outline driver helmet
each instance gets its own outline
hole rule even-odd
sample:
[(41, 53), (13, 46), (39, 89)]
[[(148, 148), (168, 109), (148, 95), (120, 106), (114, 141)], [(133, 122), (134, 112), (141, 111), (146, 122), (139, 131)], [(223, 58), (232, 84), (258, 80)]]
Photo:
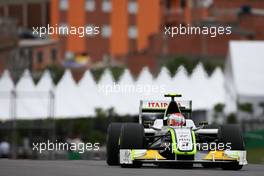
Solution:
[(184, 116), (180, 113), (172, 113), (174, 114), (170, 114), (168, 117), (168, 118), (167, 122), (168, 126), (181, 126), (185, 125), (185, 120)]

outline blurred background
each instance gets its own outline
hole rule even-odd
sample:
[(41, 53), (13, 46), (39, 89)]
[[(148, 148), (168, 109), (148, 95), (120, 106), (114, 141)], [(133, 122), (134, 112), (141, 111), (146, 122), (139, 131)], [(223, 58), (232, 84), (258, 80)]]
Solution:
[[(183, 99), (189, 99), (193, 101), (193, 118), (196, 123), (202, 120), (217, 124), (232, 123), (240, 124), (244, 135), (250, 163), (264, 163), (264, 22), (264, 0), (258, 0), (76, 0), (0, 0), (0, 156), (21, 159), (25, 158), (38, 159), (104, 159), (106, 153), (104, 148), (107, 125), (112, 121), (130, 121), (137, 122), (139, 99), (163, 99), (163, 94), (169, 92), (175, 92), (183, 94)], [(75, 139), (86, 142), (100, 142), (101, 148), (99, 152), (89, 152), (76, 156), (66, 151), (46, 152), (40, 154), (32, 150), (32, 142), (59, 141), (67, 141)], [(170, 26), (179, 26), (180, 24), (198, 26), (232, 26), (232, 35), (219, 35), (214, 38), (204, 35), (180, 35), (173, 38), (164, 35), (164, 28)], [(49, 25), (54, 26), (99, 26), (100, 34), (81, 37), (74, 35), (47, 35), (40, 37), (33, 33), (33, 27), (45, 27)], [(113, 91), (113, 85), (138, 87), (140, 85), (149, 89), (141, 91), (121, 90)], [(152, 92), (149, 87), (156, 87), (163, 88), (158, 92)]]

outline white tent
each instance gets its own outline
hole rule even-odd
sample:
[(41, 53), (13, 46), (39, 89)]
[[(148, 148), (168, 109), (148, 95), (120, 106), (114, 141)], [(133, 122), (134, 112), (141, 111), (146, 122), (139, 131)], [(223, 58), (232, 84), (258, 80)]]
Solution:
[(184, 66), (179, 66), (181, 67), (178, 67), (177, 71), (172, 80), (173, 83), (175, 87), (174, 93), (177, 93), (182, 94), (183, 98), (183, 99), (190, 100), (192, 99), (191, 94), (192, 89), (191, 91), (192, 86), (191, 86), (189, 77), (187, 72)]
[(193, 109), (200, 109), (207, 110), (211, 108), (210, 101), (210, 99), (208, 95), (210, 91), (214, 91), (212, 90), (210, 90), (209, 82), (208, 80), (208, 76), (202, 64), (200, 62), (194, 69), (192, 73), (190, 78), (190, 82), (189, 87), (190, 87), (192, 91), (189, 92), (191, 97), (193, 101)]
[[(135, 84), (137, 90), (136, 91), (136, 96), (137, 96), (139, 100), (144, 99), (157, 99), (155, 98), (159, 97), (159, 90), (156, 90), (154, 82), (152, 75), (149, 70), (148, 67), (144, 67), (140, 73)], [(155, 90), (152, 89), (155, 88)], [(157, 92), (154, 92), (155, 91)]]
[(44, 92), (50, 92), (48, 91), (53, 90), (54, 86), (54, 84), (51, 77), (50, 73), (47, 69), (42, 75), (36, 86), (37, 91)]
[(38, 101), (41, 107), (42, 112), (38, 112), (41, 113), (41, 118), (45, 118), (52, 117), (54, 114), (54, 109), (53, 105), (55, 101), (54, 90), (54, 85), (49, 71), (47, 70), (42, 74), (41, 78), (36, 86), (36, 91), (38, 95)]
[(116, 112), (123, 111), (124, 108), (129, 108), (124, 104), (124, 100), (122, 96), (121, 98), (119, 95), (118, 87), (112, 76), (111, 71), (108, 69), (106, 69), (100, 79), (98, 85), (98, 89), (100, 96), (100, 102), (101, 108), (105, 109), (114, 108)]
[(209, 79), (210, 87), (210, 92), (208, 92), (210, 97), (210, 104), (213, 106), (219, 103), (225, 104), (225, 98), (224, 81), (224, 76), (222, 71), (221, 68), (217, 67), (214, 71)]
[(136, 86), (133, 78), (129, 70), (127, 69), (125, 69), (123, 74), (122, 74), (118, 83), (118, 84), (120, 87), (119, 96), (122, 97), (122, 103), (126, 105), (127, 108), (122, 110), (117, 113), (120, 113), (122, 115), (128, 114), (133, 115), (138, 114), (139, 101), (136, 90)]
[(259, 103), (264, 102), (264, 68), (263, 70), (264, 62), (264, 41), (231, 41), (229, 44), (229, 55), (228, 55), (225, 67), (225, 76), (226, 100), (226, 112), (233, 112), (237, 111), (236, 102), (243, 103), (252, 103), (255, 113), (254, 115), (257, 116), (262, 112), (261, 108), (259, 107)]
[(74, 118), (79, 117), (83, 115), (83, 110), (85, 109), (84, 105), (81, 100), (84, 97), (81, 97), (78, 91), (78, 88), (73, 78), (70, 70), (66, 70), (63, 76), (59, 82), (55, 90), (55, 116), (58, 118)]
[(160, 97), (163, 96), (164, 93), (168, 93), (175, 92), (175, 85), (173, 81), (172, 83), (172, 78), (171, 78), (169, 70), (168, 71), (167, 67), (162, 67), (160, 71), (160, 72), (155, 80), (154, 79), (155, 86), (159, 87), (161, 91), (160, 92)]
[(14, 85), (9, 73), (9, 71), (5, 70), (2, 75), (0, 79), (0, 117), (2, 120), (6, 120), (12, 118), (11, 115), (11, 92), (14, 88)]
[[(148, 68), (143, 68), (136, 82), (127, 68), (120, 77), (120, 81), (116, 84), (109, 69), (105, 70), (97, 85), (88, 69), (85, 73), (77, 85), (74, 80), (70, 71), (66, 71), (56, 87), (54, 85), (49, 72), (45, 71), (36, 87), (28, 70), (24, 72), (15, 89), (8, 71), (5, 71), (0, 80), (0, 119), (11, 119), (10, 103), (12, 89), (17, 91), (16, 109), (14, 115), (19, 119), (26, 119), (46, 118), (53, 115), (53, 109), (56, 118), (71, 118), (93, 116), (95, 115), (95, 108), (99, 107), (105, 110), (112, 106), (118, 114), (123, 115), (129, 114), (132, 115), (138, 114), (139, 101), (148, 99), (167, 100), (163, 95), (166, 93), (179, 93), (183, 95), (182, 99), (193, 101), (193, 110), (210, 110), (217, 103), (223, 103), (225, 94), (223, 86), (224, 82), (223, 74), (220, 68), (217, 68), (209, 79), (204, 69), (202, 64), (198, 64), (189, 78), (185, 68), (181, 65), (172, 79), (167, 68), (163, 67), (155, 80)], [(251, 90), (250, 96), (256, 98), (255, 93), (261, 93), (263, 82), (262, 77), (255, 74), (255, 71), (260, 72), (260, 65), (254, 63), (254, 69), (249, 66), (251, 79), (247, 78), (248, 73), (241, 78), (239, 73), (244, 69), (246, 70), (246, 66), (242, 67), (232, 65), (237, 64), (233, 59), (229, 59), (228, 66), (226, 68), (226, 74), (225, 78), (227, 81), (226, 87), (230, 96), (236, 98), (240, 95), (239, 100), (246, 99), (249, 95), (247, 91)], [(258, 79), (254, 86), (248, 85), (249, 90), (245, 89), (244, 85), (240, 82), (241, 80), (251, 84), (251, 81)], [(238, 50), (232, 51), (230, 56), (237, 57)], [(239, 64), (250, 64), (246, 60)], [(52, 99), (52, 91), (54, 94), (54, 99)], [(228, 101), (234, 103), (237, 99), (233, 101)], [(52, 103), (56, 103), (53, 108)], [(259, 63), (261, 61), (255, 60)]]
[(101, 105), (101, 97), (98, 91), (98, 88), (94, 79), (90, 71), (88, 70), (87, 70), (81, 79), (78, 84), (78, 91), (80, 94), (82, 98), (79, 100), (82, 101), (86, 110), (86, 115), (89, 116), (93, 116), (95, 113), (95, 108), (100, 107)]
[(40, 95), (36, 90), (36, 88), (31, 76), (29, 70), (25, 70), (21, 77), (16, 86), (17, 99), (16, 100), (16, 117), (19, 119), (32, 119), (39, 118), (42, 116), (43, 108), (38, 100), (39, 100), (40, 96)]

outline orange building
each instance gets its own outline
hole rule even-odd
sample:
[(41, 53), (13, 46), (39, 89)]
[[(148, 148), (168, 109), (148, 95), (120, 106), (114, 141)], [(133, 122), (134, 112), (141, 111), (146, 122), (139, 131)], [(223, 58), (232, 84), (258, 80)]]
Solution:
[[(122, 59), (126, 65), (135, 67), (139, 65), (153, 65), (153, 69), (157, 62), (157, 58), (163, 58), (168, 55), (185, 55), (224, 58), (226, 54), (229, 40), (248, 39), (263, 39), (264, 34), (262, 31), (264, 1), (260, 0), (157, 0), (51, 0), (50, 17), (52, 26), (88, 26), (93, 27), (98, 26), (100, 29), (100, 35), (87, 35), (84, 37), (79, 37), (75, 35), (56, 35), (55, 37), (60, 39), (65, 53), (69, 52), (78, 55), (87, 54), (91, 58), (93, 62), (105, 60), (105, 56), (116, 59)], [(228, 36), (221, 36), (214, 38), (198, 35), (181, 36), (173, 38), (168, 38), (164, 37), (164, 26), (176, 26), (180, 24), (201, 25), (231, 25), (234, 29), (232, 35)]]
[(51, 6), (51, 13), (50, 17), (52, 26), (73, 26), (77, 27), (98, 26), (100, 30), (100, 34), (95, 36), (90, 36), (80, 37), (76, 35), (55, 35), (54, 37), (60, 39), (64, 45), (64, 52), (71, 52), (77, 55), (85, 53), (92, 57), (93, 62), (101, 60), (106, 56), (117, 57), (125, 55), (131, 52), (143, 50), (148, 46), (148, 42), (149, 36), (158, 32), (160, 28), (160, 15), (161, 11), (160, 0), (150, 0), (51, 0), (50, 4)]

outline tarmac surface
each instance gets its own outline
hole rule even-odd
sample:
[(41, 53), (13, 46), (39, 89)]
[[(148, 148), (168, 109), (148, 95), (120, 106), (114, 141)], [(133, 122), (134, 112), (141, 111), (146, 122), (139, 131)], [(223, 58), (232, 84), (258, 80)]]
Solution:
[(123, 168), (116, 166), (108, 166), (105, 161), (93, 161), (89, 160), (69, 161), (55, 160), (57, 161), (39, 160), (16, 160), (0, 159), (0, 176), (164, 176), (168, 175), (183, 176), (190, 176), (194, 175), (201, 176), (258, 176), (264, 176), (264, 165), (255, 165), (251, 164), (244, 166), (242, 170), (238, 171), (230, 171), (222, 170), (218, 168), (208, 169), (203, 168), (199, 165), (195, 165), (193, 169), (177, 169), (159, 168), (152, 165), (148, 165), (141, 168)]

